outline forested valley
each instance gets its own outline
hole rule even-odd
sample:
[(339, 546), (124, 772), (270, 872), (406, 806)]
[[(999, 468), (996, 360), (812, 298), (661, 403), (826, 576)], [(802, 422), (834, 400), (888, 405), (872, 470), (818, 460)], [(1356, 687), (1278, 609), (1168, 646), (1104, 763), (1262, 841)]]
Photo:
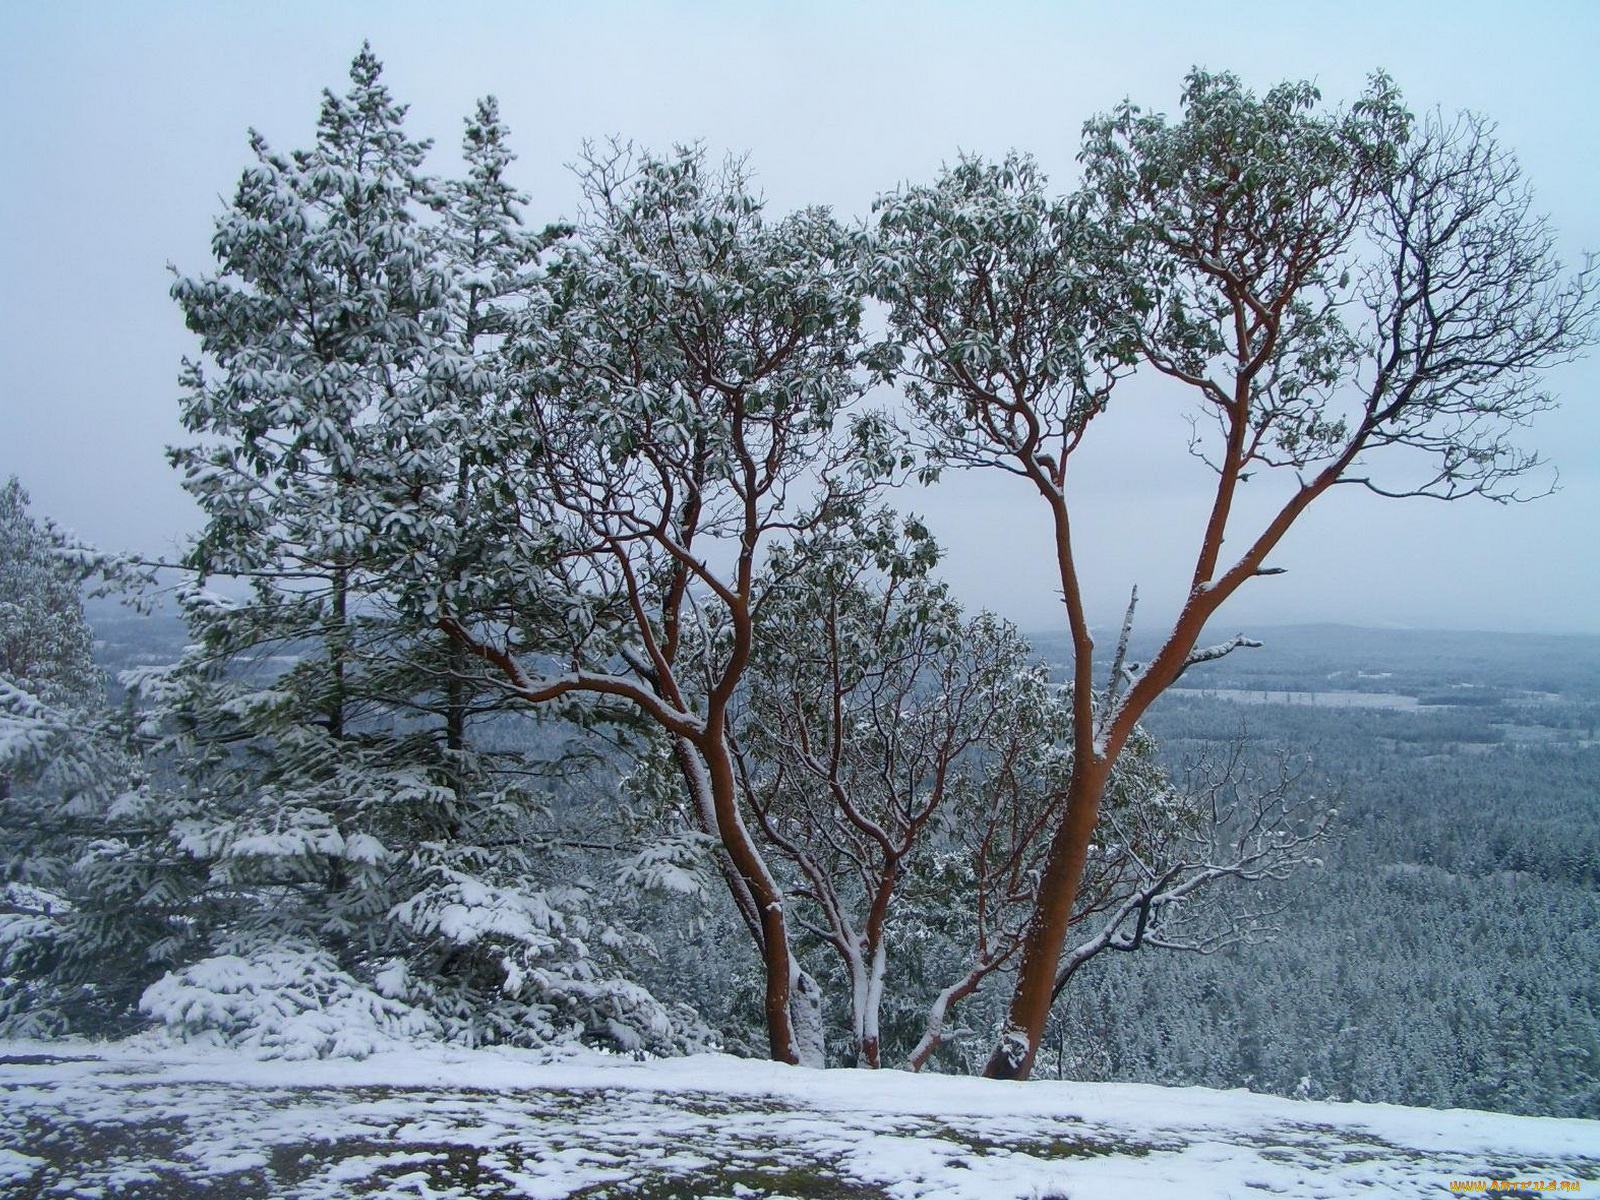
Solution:
[(1075, 982), (1065, 1002), (1064, 1028), (1094, 1031), (1065, 1044), (1094, 1050), (1065, 1056), (1066, 1076), (1254, 1087), (1283, 1094), (1594, 1117), (1600, 1056), (1600, 890), (1600, 747), (1593, 738), (1600, 685), (1600, 645), (1594, 638), (1313, 627), (1261, 631), (1266, 647), (1207, 676), (1229, 699), (1195, 685), (1167, 696), (1148, 721), (1167, 757), (1228, 754), (1235, 738), (1262, 762), (1287, 761), (1338, 808), (1337, 831), (1320, 868), (1281, 885), (1270, 939), (1203, 957), (1175, 954), (1107, 956)]
[[(1053, 1019), (1040, 1077), (1252, 1088), (1282, 1095), (1591, 1117), (1600, 1112), (1600, 823), (1600, 638), (1307, 626), (1259, 630), (1264, 648), (1212, 668), (1203, 682), (1169, 694), (1148, 720), (1167, 764), (1245, 754), (1263, 771), (1286, 770), (1339, 811), (1319, 865), (1250, 898), (1269, 916), (1253, 939), (1203, 955), (1156, 949), (1100, 956), (1075, 976)], [(664, 956), (651, 973), (683, 987), (728, 1047), (759, 1053), (759, 1015), (750, 999), (758, 965), (727, 919), (666, 893), (635, 913)], [(99, 660), (112, 672), (168, 661), (182, 644), (181, 626), (102, 604), (94, 610)], [(998, 1003), (992, 1000), (934, 1065), (961, 1072), (980, 1065)], [(604, 839), (604, 810), (583, 817), (594, 795), (576, 789), (566, 800), (573, 828)], [(549, 741), (535, 725), (506, 722), (504, 744)], [(895, 1035), (903, 1042), (920, 1034), (916, 1011), (903, 1011)], [(602, 768), (587, 778), (597, 788), (614, 787), (615, 772)], [(607, 856), (594, 853), (586, 873), (604, 876)], [(1048, 659), (1054, 639), (1042, 633), (1034, 645)], [(832, 1058), (848, 1062), (851, 1048), (836, 1040)]]

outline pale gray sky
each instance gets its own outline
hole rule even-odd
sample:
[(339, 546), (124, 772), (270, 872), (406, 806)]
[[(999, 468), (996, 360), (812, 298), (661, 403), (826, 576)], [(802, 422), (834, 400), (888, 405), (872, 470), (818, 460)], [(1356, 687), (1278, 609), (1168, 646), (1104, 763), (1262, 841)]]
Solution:
[[(350, 57), (370, 37), (414, 132), (436, 138), (435, 170), (450, 170), (463, 117), (480, 94), (497, 94), (520, 157), (516, 177), (540, 222), (571, 212), (576, 187), (566, 169), (584, 138), (620, 134), (652, 147), (701, 138), (715, 151), (745, 151), (774, 207), (826, 202), (846, 217), (865, 214), (874, 195), (904, 180), (925, 181), (958, 152), (1032, 151), (1063, 189), (1071, 185), (1080, 123), (1124, 97), (1171, 112), (1188, 66), (1234, 71), (1254, 86), (1311, 77), (1333, 101), (1352, 97), (1375, 67), (1393, 73), (1413, 108), (1478, 109), (1499, 121), (1574, 263), (1600, 236), (1600, 3), (1338, 0), (1139, 3), (635, 3), (187, 3), (12, 0), (0, 6), (0, 472), (22, 475), (38, 510), (104, 546), (167, 550), (198, 521), (162, 456), (176, 440), (177, 362), (193, 345), (167, 295), (169, 261), (190, 274), (207, 271), (210, 225), (249, 158), (245, 129), (255, 126), (283, 151), (308, 144), (322, 87), (344, 88)], [(1238, 627), (1294, 621), (1599, 632), (1600, 366), (1590, 360), (1553, 377), (1564, 403), (1525, 438), (1560, 466), (1562, 492), (1535, 505), (1431, 504), (1336, 494), (1306, 518), (1276, 559), (1290, 574), (1257, 582), (1226, 611)], [(1079, 479), (1089, 598), (1104, 621), (1114, 621), (1133, 582), (1159, 610), (1184, 576), (1172, 557), (1198, 531), (1203, 470), (1182, 455), (1183, 426), (1130, 415), (1109, 425), (1100, 453)], [(1058, 625), (1043, 519), (1031, 497), (1001, 483), (956, 478), (915, 499), (948, 547), (947, 573), (967, 601), (996, 608), (1032, 629)]]

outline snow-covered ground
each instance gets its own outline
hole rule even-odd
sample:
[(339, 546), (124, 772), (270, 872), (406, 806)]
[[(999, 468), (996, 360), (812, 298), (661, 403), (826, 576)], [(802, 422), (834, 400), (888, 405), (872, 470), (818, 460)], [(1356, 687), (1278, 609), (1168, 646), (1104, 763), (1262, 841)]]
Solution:
[(262, 1061), (224, 1052), (130, 1044), (2, 1043), (0, 1052), (0, 1196), (15, 1197), (425, 1198), (535, 1197), (742, 1198), (1051, 1198), (1396, 1197), (1443, 1196), (1466, 1180), (1521, 1180), (1527, 1194), (1600, 1195), (1600, 1122), (1285, 1100), (1243, 1092), (1077, 1083), (1010, 1084), (894, 1072), (810, 1071), (713, 1055), (644, 1063), (583, 1052), (555, 1055), (432, 1048), (348, 1061)]

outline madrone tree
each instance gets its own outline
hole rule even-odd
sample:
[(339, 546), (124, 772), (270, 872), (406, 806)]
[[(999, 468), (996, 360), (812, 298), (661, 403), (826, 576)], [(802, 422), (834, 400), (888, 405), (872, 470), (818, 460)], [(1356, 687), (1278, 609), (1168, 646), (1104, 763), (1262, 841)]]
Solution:
[[(797, 547), (776, 553), (747, 685), (731, 724), (741, 792), (761, 837), (791, 874), (795, 919), (833, 952), (847, 992), (856, 1066), (877, 1068), (883, 1057), (882, 1013), (887, 1000), (900, 1009), (933, 1008), (927, 1023), (938, 1029), (947, 1010), (1010, 960), (1017, 946), (1007, 915), (1027, 893), (1047, 812), (1065, 779), (1067, 709), (1020, 634), (988, 613), (966, 620), (945, 588), (927, 575), (938, 555), (921, 525), (879, 511), (862, 520), (818, 531)], [(935, 920), (906, 922), (903, 892), (918, 885), (941, 896), (957, 938), (934, 938)], [(936, 941), (949, 953), (919, 972), (907, 971), (904, 950)], [(955, 974), (934, 984), (937, 999), (916, 998), (914, 975)], [(886, 994), (892, 954), (896, 959), (896, 995)], [(939, 1040), (934, 1035), (913, 1065), (920, 1067)]]
[[(937, 550), (920, 522), (877, 510), (776, 551), (749, 672), (730, 724), (742, 795), (761, 837), (785, 874), (795, 922), (831, 952), (835, 970), (818, 976), (843, 979), (856, 1066), (876, 1067), (893, 1057), (919, 1070), (948, 1042), (971, 1036), (953, 1018), (1013, 965), (1023, 945), (1055, 815), (1071, 781), (1072, 699), (1013, 626), (986, 612), (967, 617), (932, 572)], [(1061, 966), (1058, 993), (1084, 964), (1103, 953), (1154, 948), (1208, 952), (1264, 932), (1244, 884), (1282, 879), (1314, 860), (1329, 820), (1282, 777), (1249, 787), (1236, 754), (1222, 765), (1198, 764), (1177, 783), (1157, 764), (1154, 744), (1137, 730), (1112, 772), (1073, 921), (1085, 934)]]
[[(1054, 825), (1004, 1030), (986, 1068), (991, 1077), (1027, 1077), (1040, 1044), (1108, 781), (1141, 716), (1187, 669), (1253, 643), (1242, 637), (1203, 647), (1204, 627), (1248, 580), (1276, 572), (1267, 559), (1310, 505), (1341, 486), (1359, 485), (1386, 496), (1514, 498), (1537, 458), (1514, 447), (1509, 434), (1553, 403), (1540, 373), (1579, 354), (1595, 340), (1595, 276), (1564, 274), (1545, 222), (1534, 214), (1517, 165), (1480, 118), (1413, 117), (1381, 75), (1349, 110), (1323, 111), (1311, 84), (1284, 84), (1258, 97), (1232, 76), (1191, 72), (1176, 121), (1126, 103), (1086, 126), (1081, 192), (1053, 201), (1036, 166), (1015, 155), (995, 164), (965, 158), (930, 186), (908, 186), (881, 199), (872, 239), (872, 285), (906, 354), (901, 373), (935, 463), (1003, 470), (1024, 479), (1047, 509), (1070, 639), (1074, 757), (1066, 801)], [(1117, 663), (1108, 680), (1098, 680), (1070, 489), (1071, 467), (1123, 378), (1136, 369), (1157, 376), (1200, 407), (1191, 449), (1216, 476), (1181, 608), (1150, 663)], [(1269, 516), (1253, 524), (1237, 507), (1240, 487), (1255, 475), (1254, 492), (1278, 488)]]
[(696, 823), (715, 841), (724, 879), (763, 960), (763, 1014), (775, 1060), (822, 1063), (815, 987), (794, 959), (784, 893), (741, 809), (728, 716), (748, 666), (767, 583), (761, 570), (769, 549), (861, 502), (886, 449), (865, 423), (849, 438), (834, 429), (860, 394), (861, 306), (847, 232), (823, 210), (803, 210), (770, 222), (739, 165), (711, 168), (697, 149), (658, 159), (614, 148), (592, 154), (585, 171), (587, 210), (574, 238), (552, 256), (544, 293), (508, 337), (505, 351), (517, 367), (516, 384), (474, 436), (474, 529), (491, 551), (456, 579), (412, 581), (436, 623), (484, 668), (480, 681), (525, 704), (606, 707), (640, 717), (670, 737)]

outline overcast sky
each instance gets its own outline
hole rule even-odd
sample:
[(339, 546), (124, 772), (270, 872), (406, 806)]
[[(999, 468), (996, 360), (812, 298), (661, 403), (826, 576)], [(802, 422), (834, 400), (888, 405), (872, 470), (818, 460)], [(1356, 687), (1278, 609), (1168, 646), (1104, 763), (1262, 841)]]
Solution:
[[(164, 460), (163, 447), (184, 438), (175, 418), (179, 359), (194, 348), (168, 295), (168, 262), (191, 274), (207, 271), (210, 225), (249, 159), (247, 127), (285, 151), (310, 143), (322, 87), (345, 88), (350, 58), (369, 37), (414, 133), (435, 138), (434, 170), (452, 170), (463, 117), (479, 95), (497, 94), (520, 158), (514, 173), (540, 223), (572, 212), (576, 187), (567, 169), (584, 139), (619, 134), (651, 147), (701, 139), (714, 151), (746, 151), (773, 208), (820, 202), (853, 219), (896, 183), (928, 180), (959, 152), (1031, 151), (1064, 191), (1072, 185), (1080, 124), (1124, 97), (1170, 113), (1190, 65), (1237, 72), (1253, 87), (1310, 77), (1333, 102), (1353, 97), (1374, 68), (1390, 71), (1413, 108), (1474, 109), (1490, 115), (1519, 156), (1572, 264), (1600, 239), (1600, 5), (1592, 0), (1428, 3), (1406, 0), (1275, 3), (660, 3), (171, 3), (2, 0), (0, 21), (0, 474), (20, 474), (38, 511), (103, 546), (169, 552), (199, 521)], [(1257, 581), (1225, 611), (1238, 628), (1306, 620), (1461, 628), (1600, 632), (1600, 366), (1590, 360), (1550, 378), (1564, 404), (1523, 438), (1560, 467), (1561, 492), (1533, 505), (1380, 501), (1348, 490), (1321, 501), (1274, 560), (1288, 575)], [(1153, 401), (1113, 420), (1077, 482), (1089, 598), (1100, 621), (1114, 621), (1133, 582), (1158, 611), (1171, 604), (1185, 569), (1177, 560), (1201, 526), (1205, 470), (1184, 457), (1178, 409)], [(964, 478), (906, 501), (926, 513), (948, 551), (946, 573), (962, 596), (1037, 629), (1059, 625), (1044, 520), (1033, 497), (1003, 482)]]

